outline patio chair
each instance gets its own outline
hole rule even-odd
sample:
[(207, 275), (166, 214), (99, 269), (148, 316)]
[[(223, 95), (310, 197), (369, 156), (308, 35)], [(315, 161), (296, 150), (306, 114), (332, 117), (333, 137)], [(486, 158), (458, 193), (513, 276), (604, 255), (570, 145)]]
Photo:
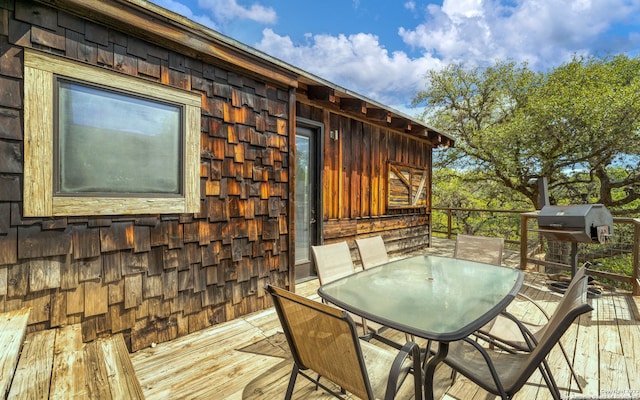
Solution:
[(308, 369), (330, 380), (342, 389), (364, 399), (393, 399), (410, 372), (414, 374), (414, 383), (415, 399), (422, 400), (422, 384), (419, 347), (414, 343), (408, 341), (400, 351), (391, 351), (359, 339), (354, 322), (346, 312), (306, 298), (277, 287), (267, 285), (266, 290), (271, 295), (292, 354), (294, 363), (285, 398), (291, 399), (297, 376), (301, 375), (338, 398), (343, 398), (341, 395), (307, 374)]
[(490, 393), (500, 396), (504, 399), (510, 399), (520, 390), (535, 371), (539, 369), (554, 399), (561, 400), (561, 394), (546, 361), (546, 357), (577, 317), (592, 310), (591, 306), (587, 303), (587, 278), (583, 277), (575, 282), (565, 294), (538, 341), (520, 324), (520, 328), (531, 352), (525, 353), (498, 353), (486, 348), (471, 338), (467, 338), (461, 341), (451, 343), (448, 354), (444, 360), (453, 370), (465, 376)]
[[(477, 332), (477, 336), (483, 339), (492, 345), (506, 351), (512, 352), (514, 351), (527, 352), (531, 351), (530, 347), (520, 327), (524, 326), (529, 334), (533, 337), (533, 344), (539, 342), (548, 328), (548, 321), (552, 318), (541, 305), (531, 298), (519, 292), (517, 297), (522, 297), (537, 308), (546, 319), (547, 323), (541, 324), (536, 324), (520, 320), (516, 322), (513, 315), (507, 313), (501, 314), (484, 326)], [(579, 388), (582, 393), (583, 388), (579, 378), (573, 367), (567, 352), (561, 342), (557, 342), (559, 347)], [(572, 279), (567, 289), (567, 292), (584, 278), (586, 278), (586, 270), (589, 263), (585, 263), (576, 273)]]
[(480, 262), (497, 265), (501, 266), (504, 248), (504, 239), (491, 237), (457, 234), (454, 250), (454, 258)]
[(367, 269), (382, 264), (387, 263), (389, 259), (382, 237), (378, 235), (370, 237), (357, 239), (355, 240), (363, 269)]
[(346, 242), (343, 241), (335, 243), (316, 246), (312, 246), (312, 252), (320, 284), (321, 285), (332, 282), (343, 277), (350, 275), (356, 272), (351, 256), (350, 250)]
[[(370, 237), (357, 239), (355, 240), (363, 269), (367, 269), (389, 262), (389, 258), (386, 250), (385, 243), (380, 235)], [(379, 336), (381, 332), (387, 329), (387, 327), (365, 320), (365, 324), (370, 328), (374, 330), (377, 338), (382, 340), (389, 344), (386, 339)], [(413, 335), (405, 334), (405, 339), (408, 341), (415, 341), (415, 337)]]
[[(347, 243), (345, 241), (336, 243), (317, 246), (312, 246), (312, 252), (319, 279), (320, 285), (332, 282), (340, 278), (347, 276), (356, 272)], [(353, 319), (362, 325), (364, 335), (376, 334), (385, 327), (379, 324), (351, 314)]]
[[(316, 246), (312, 246), (312, 251), (319, 279), (321, 285), (338, 279), (356, 272), (351, 256), (349, 248), (346, 242), (338, 242), (338, 243)], [(382, 332), (387, 329), (384, 325), (371, 321), (365, 319), (359, 316), (349, 313), (352, 319), (363, 326), (363, 334), (362, 338), (368, 340), (374, 338), (396, 348), (400, 348), (401, 345), (383, 336)]]

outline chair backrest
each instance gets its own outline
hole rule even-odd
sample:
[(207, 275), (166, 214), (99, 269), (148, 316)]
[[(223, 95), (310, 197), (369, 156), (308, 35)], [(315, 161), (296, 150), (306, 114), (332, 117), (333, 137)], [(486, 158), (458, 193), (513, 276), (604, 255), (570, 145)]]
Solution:
[(382, 236), (378, 236), (356, 239), (355, 241), (363, 268), (366, 269), (389, 262), (389, 259)]
[(521, 366), (517, 374), (518, 378), (511, 388), (506, 388), (508, 393), (514, 393), (522, 387), (543, 361), (550, 351), (554, 347), (576, 318), (585, 313), (592, 311), (594, 309), (587, 303), (587, 290), (588, 280), (586, 274), (574, 281), (570, 286), (565, 293), (547, 324), (546, 329), (535, 348), (527, 357)]
[(335, 383), (341, 387), (363, 399), (370, 399), (374, 398), (354, 322), (344, 311), (306, 298), (277, 287), (267, 285), (266, 289), (271, 296), (295, 362), (301, 370), (310, 369)]
[[(573, 286), (580, 283), (584, 278), (587, 278), (586, 273), (588, 263), (585, 263), (582, 267), (578, 269), (569, 284), (565, 290), (565, 294), (573, 290)], [(533, 334), (538, 342), (545, 333), (548, 328), (549, 330), (549, 323), (547, 323), (538, 330), (538, 331)], [(562, 301), (562, 299), (558, 305), (558, 310)]]
[(354, 273), (355, 270), (350, 251), (346, 242), (339, 242), (337, 243), (318, 246), (312, 246), (312, 251), (319, 279), (320, 285), (325, 284)]
[(590, 263), (586, 263), (578, 269), (573, 277), (566, 290), (566, 292), (567, 292), (572, 289), (572, 286), (576, 284), (582, 279), (586, 277), (587, 267)]
[(468, 235), (458, 234), (456, 240), (454, 251), (454, 258), (480, 262), (497, 265), (501, 265), (504, 247), (504, 239), (491, 237)]

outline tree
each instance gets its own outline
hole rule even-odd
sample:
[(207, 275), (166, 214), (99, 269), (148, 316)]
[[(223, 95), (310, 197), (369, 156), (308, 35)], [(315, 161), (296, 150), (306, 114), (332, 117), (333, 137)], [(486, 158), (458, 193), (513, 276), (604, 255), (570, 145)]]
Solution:
[(465, 175), (476, 181), (494, 181), (526, 197), (538, 209), (539, 203), (537, 178), (546, 177), (556, 201), (573, 203), (586, 201), (603, 203), (615, 214), (631, 214), (640, 212), (640, 60), (621, 56), (577, 58), (545, 74), (530, 70), (526, 63), (498, 62), (490, 67), (466, 69), (460, 64), (450, 65), (443, 70), (427, 72), (428, 87), (416, 96), (413, 105), (425, 105), (423, 116), (434, 127), (456, 135), (456, 148), (437, 160), (433, 168), (472, 169), (474, 173)]
[[(488, 212), (482, 210), (531, 210), (531, 205), (526, 198), (505, 188), (500, 184), (488, 181), (476, 182), (472, 185), (468, 184), (469, 177), (476, 175), (472, 170), (442, 168), (437, 170), (438, 177), (434, 179), (432, 188), (433, 192), (433, 208), (448, 208), (453, 222), (451, 227), (453, 232), (477, 235), (498, 236), (513, 240), (518, 238), (520, 234), (520, 220), (518, 214), (507, 214)], [(444, 231), (449, 226), (448, 213), (433, 212), (432, 217), (434, 230)]]

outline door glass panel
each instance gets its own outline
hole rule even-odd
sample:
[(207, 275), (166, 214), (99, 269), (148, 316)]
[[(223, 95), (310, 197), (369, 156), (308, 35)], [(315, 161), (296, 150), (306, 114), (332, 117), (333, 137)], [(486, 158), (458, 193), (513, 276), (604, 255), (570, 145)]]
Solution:
[(311, 209), (311, 195), (310, 168), (310, 138), (298, 135), (296, 137), (296, 193), (295, 204), (296, 212), (295, 227), (296, 231), (295, 250), (295, 259), (296, 263), (305, 262), (310, 261), (310, 250), (311, 238), (310, 231)]

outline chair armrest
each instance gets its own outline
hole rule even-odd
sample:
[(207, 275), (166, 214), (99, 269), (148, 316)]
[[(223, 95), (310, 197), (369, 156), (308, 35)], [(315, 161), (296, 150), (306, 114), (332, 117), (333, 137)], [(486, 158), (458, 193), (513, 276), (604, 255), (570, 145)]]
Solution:
[(404, 344), (395, 358), (390, 371), (385, 394), (385, 399), (393, 399), (398, 389), (402, 367), (408, 357), (411, 357), (413, 365), (415, 400), (422, 400), (422, 374), (420, 352), (419, 346), (415, 343), (410, 341)]
[(534, 335), (523, 323), (509, 312), (505, 310), (501, 314), (506, 318), (512, 321), (519, 329), (530, 351), (532, 351), (537, 344), (537, 341)]
[(514, 352), (513, 348), (522, 351), (532, 351), (537, 342), (533, 332), (521, 321), (512, 314), (504, 309), (494, 321), (507, 321), (498, 323), (504, 328), (508, 324), (514, 324), (517, 328), (518, 336), (511, 336), (516, 334), (516, 330), (509, 329), (508, 331), (513, 333), (505, 335), (501, 330), (493, 331), (497, 328), (493, 322), (489, 327), (486, 326), (475, 332), (472, 335), (485, 341), (507, 352)]
[(541, 312), (547, 319), (548, 320), (550, 319), (550, 315), (542, 308), (543, 307), (530, 297), (526, 295), (519, 292), (518, 291), (517, 296), (522, 298), (530, 302), (537, 308), (538, 308)]

